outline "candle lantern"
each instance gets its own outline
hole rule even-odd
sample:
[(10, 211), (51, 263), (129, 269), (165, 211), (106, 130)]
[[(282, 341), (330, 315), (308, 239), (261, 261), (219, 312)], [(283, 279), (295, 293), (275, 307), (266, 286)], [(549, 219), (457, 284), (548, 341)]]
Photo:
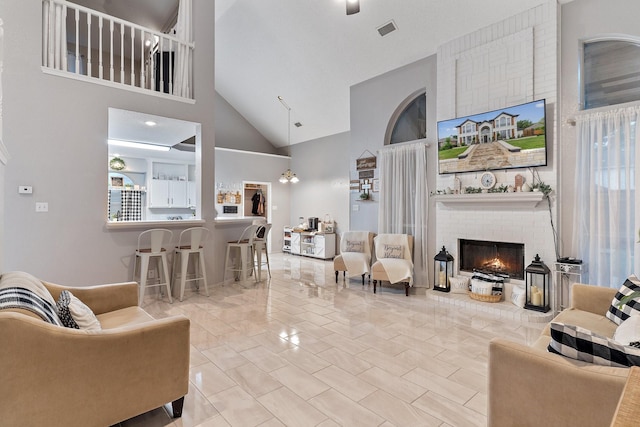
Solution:
[(532, 310), (544, 312), (548, 312), (550, 309), (549, 303), (550, 299), (549, 286), (549, 276), (550, 270), (540, 259), (539, 255), (537, 253), (535, 258), (530, 265), (525, 268), (526, 278), (526, 297), (525, 308)]
[(445, 247), (443, 246), (441, 250), (434, 258), (434, 290), (445, 292), (450, 292), (450, 283), (449, 279), (453, 273), (453, 262), (454, 258), (447, 252)]

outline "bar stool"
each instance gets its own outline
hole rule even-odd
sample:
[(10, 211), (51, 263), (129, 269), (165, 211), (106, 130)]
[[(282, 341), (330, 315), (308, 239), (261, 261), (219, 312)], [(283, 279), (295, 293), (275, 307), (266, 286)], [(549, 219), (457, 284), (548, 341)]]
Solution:
[[(256, 264), (258, 281), (262, 280), (261, 279), (261, 270), (263, 265), (267, 265), (269, 278), (271, 278), (269, 259), (268, 251), (267, 238), (273, 224), (269, 223), (259, 227), (256, 233), (256, 237), (254, 240), (254, 252), (257, 259)], [(262, 252), (263, 248), (266, 255), (265, 262), (262, 262)]]
[[(235, 277), (237, 281), (240, 274), (240, 279), (244, 281), (253, 270), (254, 269), (253, 246), (257, 231), (260, 225), (254, 225), (247, 226), (243, 231), (240, 238), (236, 241), (228, 242), (227, 247), (223, 274), (226, 275), (226, 271), (231, 271), (236, 272)], [(239, 258), (239, 266), (234, 265), (237, 263), (231, 262), (231, 250), (237, 250)]]
[[(138, 267), (138, 260), (140, 260), (139, 277), (139, 305), (143, 305), (142, 304), (146, 287), (166, 287), (169, 302), (172, 303), (170, 283), (170, 279), (166, 254), (166, 249), (162, 246), (170, 241), (173, 233), (167, 229), (150, 229), (139, 234), (137, 248), (135, 254), (134, 269), (133, 273), (135, 282), (136, 274)], [(151, 258), (156, 258), (157, 283), (148, 284), (149, 268), (149, 263)]]
[[(172, 288), (176, 290), (176, 284), (179, 280), (180, 291), (179, 292), (179, 300), (182, 301), (183, 299), (186, 282), (196, 281), (196, 289), (199, 289), (198, 281), (202, 280), (206, 295), (209, 296), (206, 274), (206, 270), (203, 247), (201, 243), (205, 240), (209, 232), (208, 228), (200, 227), (194, 227), (183, 230), (180, 234), (178, 245), (174, 251), (172, 274)], [(194, 260), (193, 277), (187, 280), (187, 274), (191, 255), (197, 255)], [(177, 263), (180, 262), (179, 268)]]

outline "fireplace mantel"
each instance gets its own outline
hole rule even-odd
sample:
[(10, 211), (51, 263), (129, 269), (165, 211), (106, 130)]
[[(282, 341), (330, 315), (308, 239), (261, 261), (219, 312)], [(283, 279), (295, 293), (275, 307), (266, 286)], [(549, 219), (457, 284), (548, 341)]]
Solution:
[(435, 201), (447, 207), (461, 209), (533, 209), (545, 198), (542, 192), (532, 192), (502, 193), (486, 193), (439, 195), (434, 196)]

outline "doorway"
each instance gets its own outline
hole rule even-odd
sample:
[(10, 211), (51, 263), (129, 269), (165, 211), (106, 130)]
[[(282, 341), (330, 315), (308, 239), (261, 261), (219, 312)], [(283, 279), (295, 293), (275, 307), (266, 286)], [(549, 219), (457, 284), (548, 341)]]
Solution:
[[(265, 223), (271, 223), (272, 219), (271, 212), (271, 182), (243, 181), (242, 204), (242, 210), (244, 217), (253, 217), (258, 220), (263, 218)], [(270, 254), (271, 252), (271, 238), (267, 238), (268, 245), (267, 249)]]

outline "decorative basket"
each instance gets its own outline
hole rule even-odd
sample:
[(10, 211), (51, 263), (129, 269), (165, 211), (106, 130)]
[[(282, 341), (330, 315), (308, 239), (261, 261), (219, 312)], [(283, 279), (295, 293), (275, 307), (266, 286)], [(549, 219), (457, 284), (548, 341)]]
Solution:
[(496, 302), (500, 302), (502, 299), (502, 295), (489, 295), (479, 294), (471, 292), (467, 292), (470, 298), (478, 301), (496, 303)]

